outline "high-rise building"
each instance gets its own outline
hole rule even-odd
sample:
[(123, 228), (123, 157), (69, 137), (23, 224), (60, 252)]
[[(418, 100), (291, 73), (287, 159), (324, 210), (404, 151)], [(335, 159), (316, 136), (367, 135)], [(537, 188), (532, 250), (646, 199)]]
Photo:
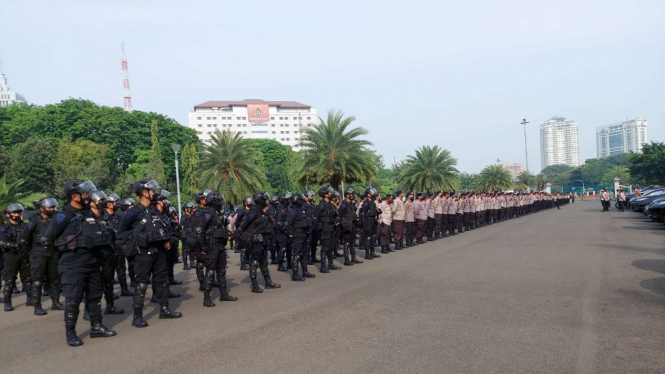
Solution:
[(541, 169), (551, 165), (562, 164), (575, 167), (579, 165), (578, 125), (574, 120), (562, 117), (555, 116), (543, 123), (540, 127), (541, 163)]
[(524, 164), (522, 163), (501, 163), (502, 168), (509, 171), (511, 175), (513, 180), (517, 179), (517, 176), (522, 173), (525, 169), (524, 168)]
[(259, 139), (271, 139), (290, 146), (296, 150), (300, 150), (301, 142), (302, 128), (316, 126), (318, 122), (317, 108), (304, 104), (291, 101), (267, 101), (255, 99), (247, 99), (240, 101), (210, 101), (195, 106), (193, 111), (189, 111), (189, 127), (197, 131), (198, 136), (201, 141), (208, 142), (215, 130), (227, 130), (233, 133), (240, 133), (244, 138)]
[(25, 98), (20, 94), (14, 91), (12, 91), (8, 85), (6, 76), (2, 73), (0, 73), (0, 106), (5, 107), (13, 103), (18, 102), (26, 102)]
[(640, 153), (642, 149), (643, 144), (648, 143), (648, 127), (646, 119), (634, 119), (621, 122), (618, 122), (596, 128), (597, 157), (600, 158), (631, 152)]

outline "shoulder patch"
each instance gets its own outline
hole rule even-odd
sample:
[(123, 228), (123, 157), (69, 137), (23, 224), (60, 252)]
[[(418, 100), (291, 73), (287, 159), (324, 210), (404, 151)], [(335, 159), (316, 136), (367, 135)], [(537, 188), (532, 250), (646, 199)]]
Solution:
[(63, 222), (66, 217), (66, 215), (62, 213), (60, 213), (56, 215), (56, 223), (59, 224)]
[(27, 225), (28, 229), (30, 230), (35, 226), (34, 222), (30, 221)]

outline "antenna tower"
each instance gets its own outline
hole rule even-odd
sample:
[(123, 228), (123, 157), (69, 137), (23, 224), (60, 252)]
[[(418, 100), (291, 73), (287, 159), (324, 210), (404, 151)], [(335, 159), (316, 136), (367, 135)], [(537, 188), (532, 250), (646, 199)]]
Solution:
[(122, 54), (121, 64), (122, 66), (123, 88), (124, 108), (127, 111), (132, 111), (133, 107), (132, 106), (132, 101), (130, 91), (129, 78), (127, 58), (125, 57), (124, 44), (123, 42), (121, 46)]

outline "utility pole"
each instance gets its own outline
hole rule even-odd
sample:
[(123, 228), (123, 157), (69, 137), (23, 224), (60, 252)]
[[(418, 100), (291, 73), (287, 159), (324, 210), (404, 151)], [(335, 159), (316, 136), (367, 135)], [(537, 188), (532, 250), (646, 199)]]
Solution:
[(177, 188), (178, 208), (178, 212), (179, 222), (181, 219), (181, 211), (182, 213), (181, 206), (180, 186), (179, 175), (179, 171), (178, 152), (181, 146), (177, 143), (173, 143), (171, 146), (175, 153), (175, 162), (176, 180)]
[(527, 145), (527, 141), (526, 126), (529, 122), (526, 121), (526, 119), (522, 119), (524, 120), (519, 124), (523, 125), (524, 129), (524, 133), (525, 149), (526, 167), (526, 171), (529, 171), (528, 154)]

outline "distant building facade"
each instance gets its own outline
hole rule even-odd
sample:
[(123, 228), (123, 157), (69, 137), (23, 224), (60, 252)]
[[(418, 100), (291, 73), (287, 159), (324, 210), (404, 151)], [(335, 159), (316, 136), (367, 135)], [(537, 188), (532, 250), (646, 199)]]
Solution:
[(614, 123), (604, 126), (600, 126), (596, 128), (597, 157), (601, 158), (629, 152), (641, 153), (643, 144), (648, 143), (648, 125), (646, 119), (634, 119), (621, 122)]
[(574, 120), (562, 117), (555, 116), (543, 123), (540, 127), (541, 165), (541, 169), (551, 165), (563, 164), (574, 167), (579, 166), (579, 156), (578, 125)]
[(522, 173), (525, 169), (524, 168), (524, 164), (522, 163), (501, 163), (502, 168), (509, 171), (511, 175), (513, 180), (516, 180), (518, 175)]
[(5, 107), (14, 103), (19, 102), (26, 102), (25, 98), (20, 94), (14, 91), (12, 91), (8, 85), (7, 79), (4, 74), (0, 73), (0, 106)]
[(301, 143), (302, 129), (318, 125), (318, 116), (316, 107), (292, 101), (268, 101), (253, 99), (248, 99), (240, 101), (210, 101), (195, 106), (193, 111), (189, 111), (189, 127), (197, 131), (198, 138), (204, 142), (209, 142), (213, 133), (217, 130), (223, 131), (227, 130), (233, 133), (240, 133), (243, 137), (253, 139), (271, 139), (292, 147), (295, 150), (301, 150)]

